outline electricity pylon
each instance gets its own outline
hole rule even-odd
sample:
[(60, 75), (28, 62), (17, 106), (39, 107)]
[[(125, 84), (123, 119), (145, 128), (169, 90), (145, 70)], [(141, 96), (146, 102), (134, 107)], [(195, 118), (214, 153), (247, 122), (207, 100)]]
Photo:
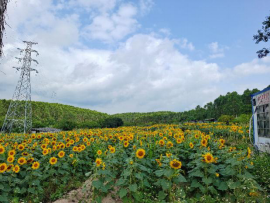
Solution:
[(19, 132), (27, 133), (31, 130), (32, 126), (32, 118), (31, 95), (31, 88), (30, 75), (31, 71), (39, 72), (35, 69), (31, 68), (31, 62), (33, 61), (38, 64), (37, 60), (31, 58), (31, 53), (34, 52), (39, 55), (37, 51), (32, 49), (32, 45), (38, 44), (37, 43), (28, 41), (22, 41), (27, 44), (25, 49), (18, 48), (22, 54), (24, 52), (25, 54), (23, 58), (14, 57), (23, 63), (21, 67), (14, 67), (17, 71), (21, 70), (20, 77), (18, 81), (17, 85), (7, 112), (1, 131), (3, 132), (10, 133), (14, 129)]

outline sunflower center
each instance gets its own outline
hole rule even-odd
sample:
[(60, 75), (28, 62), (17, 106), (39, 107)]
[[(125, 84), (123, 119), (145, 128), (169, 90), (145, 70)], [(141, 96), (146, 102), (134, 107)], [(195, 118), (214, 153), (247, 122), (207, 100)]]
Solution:
[(138, 154), (139, 156), (143, 156), (143, 152), (141, 151), (139, 151)]
[(175, 167), (179, 167), (180, 165), (180, 163), (176, 162), (174, 162), (173, 165)]

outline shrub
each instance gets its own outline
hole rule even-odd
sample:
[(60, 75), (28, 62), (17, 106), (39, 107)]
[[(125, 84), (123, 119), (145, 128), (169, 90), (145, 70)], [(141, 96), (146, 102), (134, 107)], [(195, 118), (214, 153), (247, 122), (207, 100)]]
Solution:
[(241, 123), (245, 124), (249, 123), (249, 121), (251, 117), (251, 115), (247, 114), (241, 114), (241, 115), (233, 120), (233, 122), (237, 123)]
[(46, 123), (40, 121), (34, 120), (32, 123), (32, 127), (35, 128), (41, 128), (46, 127)]
[(57, 124), (56, 123), (56, 127), (61, 129), (65, 131), (70, 130), (74, 130), (72, 129), (76, 128), (77, 124), (75, 123), (76, 122), (63, 120), (61, 121)]
[(100, 124), (101, 127), (103, 128), (107, 127), (105, 128), (112, 128), (119, 127), (123, 125), (123, 120), (121, 118), (113, 117), (109, 117), (111, 118), (107, 118), (101, 121)]
[(219, 117), (218, 120), (220, 122), (224, 122), (228, 123), (233, 121), (234, 120), (234, 116), (227, 115), (223, 115)]
[(257, 155), (253, 158), (254, 168), (254, 169), (252, 172), (253, 174), (256, 178), (256, 180), (265, 191), (270, 195), (270, 155), (266, 153), (261, 153)]
[(77, 127), (83, 129), (90, 128), (88, 129), (95, 128), (100, 128), (101, 127), (99, 123), (94, 121), (90, 121), (86, 122), (88, 121), (80, 123), (79, 123)]

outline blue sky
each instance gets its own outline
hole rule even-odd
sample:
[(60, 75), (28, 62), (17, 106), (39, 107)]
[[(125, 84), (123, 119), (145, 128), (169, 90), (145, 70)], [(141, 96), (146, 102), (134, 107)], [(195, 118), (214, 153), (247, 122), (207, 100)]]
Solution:
[(175, 0), (48, 0), (24, 0), (22, 1), (11, 1), (8, 5), (7, 23), (11, 26), (6, 28), (4, 56), (1, 60), (0, 68), (5, 74), (0, 73), (0, 98), (11, 98), (19, 76), (11, 67), (18, 65), (13, 57), (18, 56), (17, 47), (24, 48), (23, 40), (31, 40), (40, 43), (34, 47), (41, 53), (38, 57), (39, 65), (33, 67), (39, 70), (39, 75), (32, 75), (32, 99), (39, 101), (56, 102), (93, 109), (107, 113), (130, 112), (143, 112), (167, 110), (174, 111), (182, 111), (192, 109), (198, 105), (202, 106), (216, 98), (221, 94), (236, 91), (241, 94), (247, 88), (251, 89), (255, 88), (262, 89), (269, 85), (270, 67), (270, 58), (257, 59), (256, 51), (263, 47), (270, 47), (265, 43), (255, 44), (253, 37), (261, 27), (266, 16), (270, 14), (270, 1), (264, 0), (257, 1), (253, 0), (222, 0), (218, 1), (210, 0), (199, 1)]

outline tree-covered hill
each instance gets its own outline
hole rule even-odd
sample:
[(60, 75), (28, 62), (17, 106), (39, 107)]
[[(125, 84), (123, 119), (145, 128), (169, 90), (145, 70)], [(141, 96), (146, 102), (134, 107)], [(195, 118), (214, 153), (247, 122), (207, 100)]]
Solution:
[[(38, 102), (32, 101), (33, 127), (45, 127), (47, 126), (63, 128), (65, 124), (70, 123), (68, 124), (77, 127), (93, 127), (97, 126), (99, 121), (105, 118), (109, 117), (109, 115), (105, 113), (98, 112), (93, 110), (87, 109), (66, 105), (56, 103)], [(0, 100), (0, 125), (2, 126), (3, 122), (9, 106), (11, 100)]]
[[(123, 113), (111, 115), (87, 109), (84, 109), (67, 105), (54, 103), (38, 102), (32, 102), (33, 116), (33, 127), (56, 127), (64, 129), (79, 128), (91, 128), (96, 127), (111, 126), (111, 122), (115, 122), (116, 120), (109, 121), (111, 120), (108, 118), (121, 118), (126, 126), (136, 125), (148, 125), (162, 123), (174, 123), (205, 120), (211, 118), (217, 119), (224, 115), (230, 116), (231, 120), (236, 118), (248, 118), (251, 113), (251, 99), (250, 95), (260, 91), (257, 89), (250, 90), (248, 89), (243, 92), (242, 96), (236, 92), (229, 92), (225, 95), (221, 95), (212, 102), (208, 103), (202, 107), (199, 105), (194, 109), (187, 111), (181, 112), (161, 111), (157, 112), (139, 113), (136, 112), (132, 113)], [(11, 100), (0, 100), (0, 125), (2, 126), (10, 101)]]
[(202, 107), (199, 105), (194, 109), (188, 111), (180, 112), (172, 112), (168, 111), (145, 113), (129, 113), (115, 114), (114, 116), (121, 118), (124, 122), (125, 125), (140, 125), (160, 123), (171, 123), (193, 121), (198, 121), (212, 118), (217, 119), (224, 115), (229, 115), (232, 119), (239, 117), (241, 114), (243, 118), (248, 118), (251, 113), (251, 95), (259, 91), (257, 88), (252, 90), (246, 89), (242, 95), (235, 92), (229, 92), (225, 95), (221, 95), (212, 102), (208, 103)]

